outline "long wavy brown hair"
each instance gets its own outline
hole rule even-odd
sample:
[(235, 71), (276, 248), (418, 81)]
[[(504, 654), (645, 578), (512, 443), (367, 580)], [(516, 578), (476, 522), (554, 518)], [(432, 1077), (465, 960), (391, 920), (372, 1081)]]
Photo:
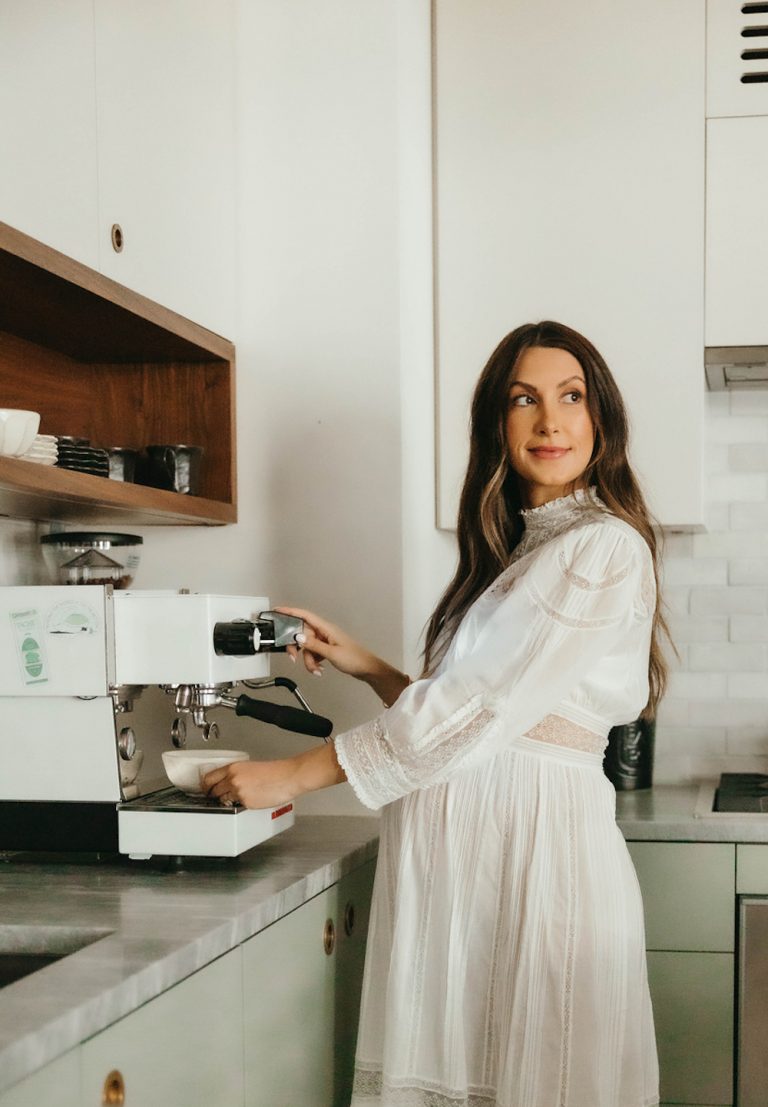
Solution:
[(492, 354), (479, 379), (472, 402), (470, 433), (470, 456), (460, 500), (457, 530), (459, 557), (456, 572), (437, 605), (426, 627), (423, 674), (431, 674), (445, 653), (466, 611), (507, 565), (524, 531), (519, 511), (529, 505), (522, 500), (521, 486), (508, 458), (506, 431), (509, 391), (521, 354), (532, 347), (558, 348), (573, 354), (585, 374), (587, 401), (594, 428), (595, 441), (590, 461), (578, 484), (592, 487), (611, 513), (630, 524), (643, 536), (651, 552), (657, 591), (649, 664), (649, 699), (642, 716), (652, 718), (667, 684), (667, 665), (661, 646), (661, 636), (672, 642), (663, 614), (658, 582), (659, 550), (653, 521), (627, 457), (629, 423), (621, 394), (605, 361), (593, 344), (578, 332), (556, 321), (520, 325), (502, 340)]

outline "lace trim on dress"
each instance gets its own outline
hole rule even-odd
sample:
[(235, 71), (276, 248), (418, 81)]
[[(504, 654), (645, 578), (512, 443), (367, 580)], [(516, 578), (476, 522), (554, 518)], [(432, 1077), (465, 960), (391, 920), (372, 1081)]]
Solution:
[(539, 741), (594, 754), (602, 754), (605, 744), (605, 738), (561, 716), (554, 714), (549, 714), (535, 726), (526, 732), (525, 737)]
[(580, 589), (588, 591), (596, 591), (608, 589), (622, 582), (627, 576), (632, 568), (631, 564), (627, 564), (624, 568), (610, 576), (594, 582), (574, 572), (568, 565), (563, 550), (559, 555), (558, 560), (562, 573), (571, 584)]
[(535, 603), (552, 619), (562, 625), (573, 628), (590, 630), (603, 628), (620, 624), (622, 617), (621, 612), (617, 615), (599, 618), (585, 619), (567, 616), (550, 605), (529, 581), (528, 590)]
[(395, 1104), (399, 1107), (495, 1107), (497, 1102), (495, 1089), (468, 1090), (464, 1092), (450, 1090), (432, 1082), (408, 1078), (402, 1081), (384, 1077), (380, 1070), (370, 1071), (357, 1067), (355, 1071), (353, 1090), (353, 1096), (361, 1098), (380, 1098), (385, 1095), (387, 1104)]

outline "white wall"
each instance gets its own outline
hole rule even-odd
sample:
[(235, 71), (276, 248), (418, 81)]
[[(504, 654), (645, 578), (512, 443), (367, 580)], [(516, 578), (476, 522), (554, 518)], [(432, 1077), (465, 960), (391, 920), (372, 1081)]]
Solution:
[[(122, 528), (143, 534), (145, 542), (136, 586), (266, 594), (272, 601), (310, 606), (349, 629), (395, 663), (402, 662), (400, 412), (398, 356), (397, 83), (395, 9), (385, 0), (360, 5), (353, 0), (328, 0), (320, 6), (294, 0), (243, 0), (238, 9), (238, 327), (231, 337), (237, 345), (239, 524), (223, 528)], [(340, 730), (375, 714), (379, 703), (368, 689), (331, 671), (316, 681), (278, 657), (272, 671), (297, 678), (314, 709), (333, 718)], [(48, 528), (0, 520), (0, 582), (10, 584), (41, 581), (37, 536)], [(276, 756), (305, 748), (310, 740), (220, 714), (227, 744), (244, 741), (255, 755)], [(346, 784), (302, 801), (299, 810), (338, 813), (362, 810)]]

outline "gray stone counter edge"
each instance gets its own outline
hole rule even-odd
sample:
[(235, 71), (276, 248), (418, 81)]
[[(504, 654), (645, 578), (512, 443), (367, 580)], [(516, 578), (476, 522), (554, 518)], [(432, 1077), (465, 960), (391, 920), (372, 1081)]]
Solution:
[[(343, 877), (376, 857), (378, 852), (378, 819), (365, 819), (371, 826), (371, 838), (348, 849), (341, 847), (339, 857), (324, 863), (285, 886), (264, 896), (263, 900), (246, 905), (229, 919), (202, 929), (199, 934), (174, 949), (161, 959), (147, 965), (109, 987), (91, 993), (33, 1029), (24, 1031), (13, 1041), (0, 1044), (0, 1094), (116, 1022), (244, 942), (335, 884)], [(109, 957), (109, 936), (80, 952), (95, 951), (99, 945), (104, 958)]]
[(702, 781), (680, 786), (656, 785), (651, 789), (634, 792), (619, 792), (616, 797), (617, 823), (627, 841), (668, 841), (742, 843), (768, 843), (768, 814), (748, 814), (716, 813), (711, 810), (717, 781)]

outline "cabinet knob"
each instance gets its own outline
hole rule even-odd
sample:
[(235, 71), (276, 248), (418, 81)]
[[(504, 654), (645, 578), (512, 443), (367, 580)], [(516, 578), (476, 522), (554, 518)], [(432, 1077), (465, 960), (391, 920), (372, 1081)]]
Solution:
[(328, 918), (325, 923), (323, 935), (323, 947), (326, 955), (331, 955), (335, 947), (336, 935), (334, 922), (332, 918)]
[(117, 1105), (120, 1107), (125, 1103), (125, 1084), (121, 1073), (117, 1070), (113, 1070), (108, 1075), (104, 1083), (102, 1097), (102, 1107), (109, 1107), (109, 1105)]
[(122, 229), (119, 224), (116, 223), (111, 226), (111, 240), (113, 248), (116, 252), (121, 252), (123, 248), (124, 238)]
[(353, 932), (355, 924), (355, 909), (352, 901), (348, 901), (345, 907), (344, 914), (344, 928), (346, 936), (351, 936)]

